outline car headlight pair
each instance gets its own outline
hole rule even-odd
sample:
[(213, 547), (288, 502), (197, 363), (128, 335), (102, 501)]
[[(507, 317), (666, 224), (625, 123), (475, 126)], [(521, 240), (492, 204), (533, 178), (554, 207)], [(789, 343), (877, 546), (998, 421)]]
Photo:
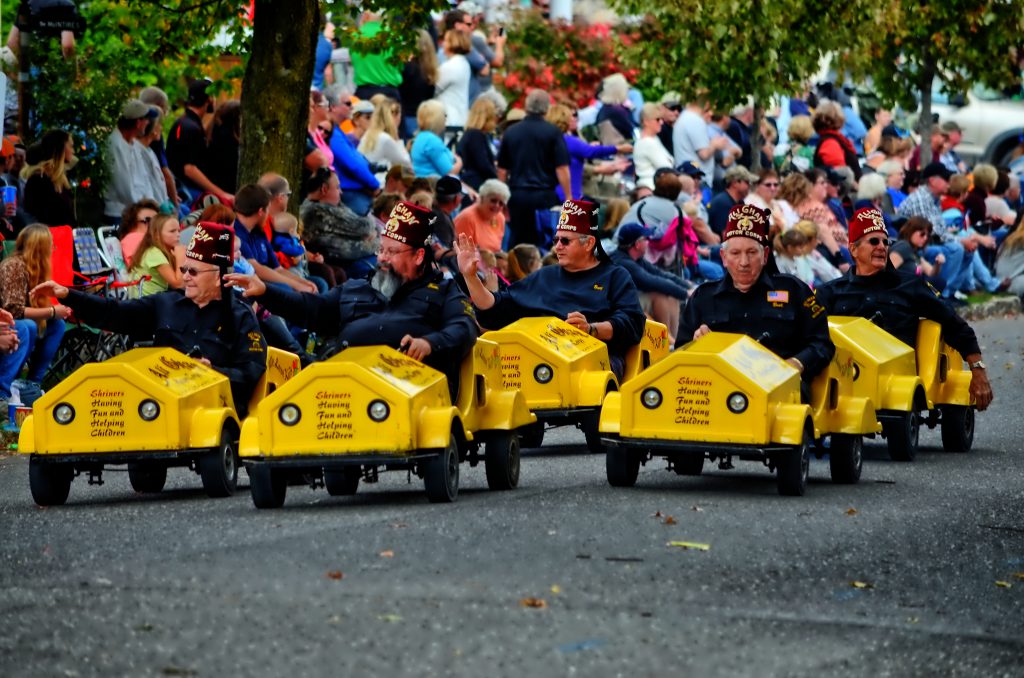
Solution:
[[(66, 425), (71, 423), (74, 419), (76, 415), (74, 407), (68, 403), (59, 403), (53, 410), (53, 416), (55, 421), (61, 425)], [(150, 422), (156, 419), (160, 413), (160, 406), (155, 400), (147, 399), (141, 402), (138, 408), (139, 415), (145, 422)]]
[[(648, 388), (641, 392), (641, 401), (644, 407), (651, 409), (659, 408), (663, 401), (663, 397), (660, 391), (656, 388)], [(735, 414), (739, 414), (745, 411), (749, 404), (748, 398), (743, 394), (739, 392), (734, 392), (728, 396), (726, 403), (729, 410)]]
[[(280, 422), (287, 426), (295, 426), (301, 419), (302, 413), (297, 405), (290, 403), (280, 407), (278, 414)], [(367, 413), (370, 419), (376, 422), (382, 422), (388, 418), (390, 414), (390, 409), (387, 403), (379, 398), (370, 402), (367, 408)]]

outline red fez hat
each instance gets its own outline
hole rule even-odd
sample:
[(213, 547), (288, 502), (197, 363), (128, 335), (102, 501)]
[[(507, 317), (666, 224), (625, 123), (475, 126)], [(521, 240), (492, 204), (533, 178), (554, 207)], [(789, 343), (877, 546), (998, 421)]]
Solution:
[(574, 200), (568, 199), (563, 203), (557, 229), (575, 232), (582, 235), (598, 235), (598, 220), (599, 206), (595, 203), (583, 200)]
[(200, 222), (196, 227), (185, 254), (186, 258), (223, 267), (231, 267), (234, 259), (234, 239), (235, 235), (233, 229), (229, 226), (211, 222)]
[(849, 224), (849, 242), (853, 243), (859, 240), (866, 235), (877, 232), (887, 236), (887, 231), (881, 211), (877, 208), (872, 207), (858, 210), (853, 216)]
[(416, 248), (424, 248), (428, 239), (432, 236), (436, 217), (432, 211), (410, 202), (402, 201), (395, 205), (385, 226), (383, 236)]
[(723, 241), (736, 237), (746, 237), (754, 240), (763, 246), (768, 246), (768, 237), (770, 212), (750, 204), (740, 204), (733, 207), (728, 214), (727, 223), (722, 236)]

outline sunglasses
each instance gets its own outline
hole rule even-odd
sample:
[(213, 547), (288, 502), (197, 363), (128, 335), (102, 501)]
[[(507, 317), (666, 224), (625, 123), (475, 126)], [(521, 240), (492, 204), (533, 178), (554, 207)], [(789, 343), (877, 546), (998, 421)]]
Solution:
[(779, 187), (780, 184), (777, 182), (762, 182), (762, 186), (769, 188), (774, 188)]
[(866, 239), (866, 242), (872, 247), (876, 247), (881, 244), (888, 248), (891, 244), (891, 242), (888, 238), (880, 237), (871, 237)]
[(204, 269), (200, 270), (193, 267), (179, 266), (179, 271), (184, 275), (188, 275), (192, 277), (196, 277), (200, 274), (210, 272), (216, 272), (220, 269)]
[(563, 246), (569, 246), (571, 243), (579, 240), (579, 237), (568, 237), (563, 236), (559, 237), (554, 237), (554, 244), (560, 244)]
[(145, 224), (147, 225), (151, 224), (153, 217), (149, 216), (151, 217), (142, 218), (138, 219), (137, 223)]

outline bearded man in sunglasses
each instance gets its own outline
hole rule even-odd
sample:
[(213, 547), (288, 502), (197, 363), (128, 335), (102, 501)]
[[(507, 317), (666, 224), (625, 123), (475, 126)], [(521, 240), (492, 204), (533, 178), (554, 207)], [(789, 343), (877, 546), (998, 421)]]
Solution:
[(979, 411), (986, 409), (992, 400), (993, 396), (975, 332), (949, 305), (941, 300), (938, 291), (918, 275), (896, 271), (889, 259), (889, 241), (881, 212), (876, 207), (857, 211), (849, 224), (850, 251), (855, 263), (846, 274), (818, 288), (817, 298), (830, 314), (877, 318), (876, 324), (910, 346), (915, 347), (919, 317), (929, 319), (941, 324), (944, 340), (964, 357), (973, 373), (969, 391)]
[(54, 281), (43, 282), (31, 291), (32, 296), (55, 297), (71, 308), (80, 320), (92, 326), (142, 339), (152, 338), (154, 346), (175, 348), (228, 377), (238, 417), (244, 417), (255, 386), (265, 370), (266, 344), (251, 306), (223, 287), (223, 275), (232, 265), (234, 254), (234, 232), (229, 226), (201, 221), (197, 226), (186, 251), (182, 270), (185, 288), (146, 296), (136, 300), (119, 301), (70, 289)]

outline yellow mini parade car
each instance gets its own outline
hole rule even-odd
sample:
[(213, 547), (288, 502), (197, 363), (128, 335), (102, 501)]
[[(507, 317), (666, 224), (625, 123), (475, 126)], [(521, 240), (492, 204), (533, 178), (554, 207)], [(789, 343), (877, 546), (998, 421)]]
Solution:
[[(525, 448), (541, 447), (546, 425), (574, 424), (584, 432), (588, 447), (592, 452), (603, 452), (598, 427), (601, 406), (606, 395), (619, 387), (612, 371), (606, 344), (557, 318), (551, 317), (523, 318), (500, 330), (486, 332), (483, 337), (497, 343), (501, 357), (501, 373), (505, 387), (522, 391), (530, 410), (537, 416), (537, 422), (524, 432), (522, 443)], [(648, 320), (640, 343), (626, 354), (624, 377), (627, 381), (669, 353), (668, 334), (664, 325)]]
[(499, 350), (495, 343), (480, 338), (461, 366), (457, 396), (453, 405), (446, 375), (386, 346), (349, 347), (325, 362), (315, 363), (260, 403), (243, 425), (239, 452), (250, 477), (253, 502), (259, 508), (281, 507), (289, 484), (323, 485), (332, 496), (355, 494), (360, 480), (376, 482), (380, 470), (407, 470), (423, 478), (429, 500), (448, 503), (457, 499), (460, 461), (475, 465), (483, 459), (489, 488), (503, 490), (515, 488), (519, 480), (519, 429), (536, 421), (519, 392), (502, 387)]
[[(40, 506), (65, 504), (75, 475), (87, 474), (90, 484), (103, 484), (102, 472), (109, 466), (127, 464), (130, 482), (135, 491), (153, 493), (162, 491), (169, 466), (187, 466), (200, 474), (205, 492), (212, 497), (230, 496), (235, 490), (238, 470), (237, 445), (240, 427), (227, 377), (172, 348), (137, 348), (99, 363), (85, 364), (35, 402), (32, 414), (26, 418), (19, 436), (19, 453), (29, 455), (31, 495)], [(288, 380), (299, 368), (298, 356), (275, 349), (268, 349), (268, 368), (254, 392), (253, 403)]]
[(701, 475), (705, 458), (719, 462), (720, 469), (731, 469), (733, 457), (761, 462), (777, 472), (778, 491), (784, 495), (804, 495), (808, 476), (810, 453), (824, 454), (823, 448), (814, 449), (815, 441), (830, 435), (831, 474), (836, 482), (858, 482), (862, 465), (861, 436), (879, 431), (872, 401), (853, 392), (851, 371), (840, 368), (848, 355), (840, 349), (835, 360), (812, 382), (810, 402), (801, 403), (801, 384), (799, 372), (759, 343), (743, 335), (715, 331), (694, 341), (622, 385), (620, 392), (608, 394), (601, 412), (600, 428), (607, 451), (606, 470), (609, 483), (614, 486), (634, 486), (641, 464), (656, 456), (668, 458), (669, 468), (681, 475)]

